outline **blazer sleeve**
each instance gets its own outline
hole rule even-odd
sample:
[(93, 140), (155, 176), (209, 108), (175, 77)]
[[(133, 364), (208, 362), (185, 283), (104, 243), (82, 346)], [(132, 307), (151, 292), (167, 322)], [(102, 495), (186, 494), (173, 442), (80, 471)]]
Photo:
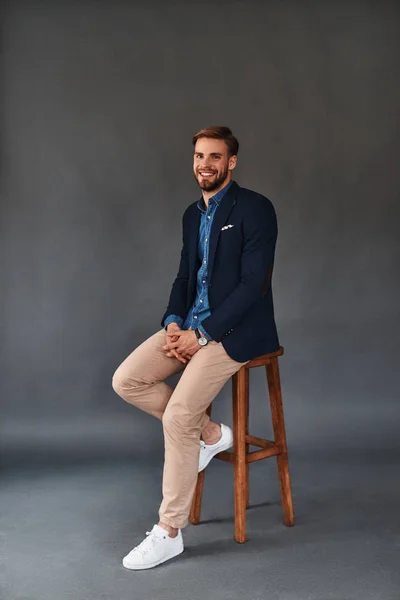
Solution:
[(249, 209), (243, 220), (243, 248), (242, 252), (240, 281), (233, 291), (227, 297), (207, 318), (202, 321), (202, 325), (217, 342), (221, 341), (222, 337), (237, 325), (251, 306), (265, 295), (270, 285), (272, 274), (277, 236), (277, 220), (275, 210), (270, 200), (264, 197), (260, 197), (253, 203), (249, 203)]
[(184, 231), (185, 227), (184, 222), (185, 220), (186, 210), (182, 219), (182, 245), (180, 261), (178, 272), (174, 281), (172, 287), (167, 308), (161, 320), (161, 326), (164, 327), (164, 322), (167, 317), (172, 314), (181, 317), (182, 321), (185, 321), (187, 310), (187, 299), (189, 275), (189, 265), (187, 245), (185, 241)]

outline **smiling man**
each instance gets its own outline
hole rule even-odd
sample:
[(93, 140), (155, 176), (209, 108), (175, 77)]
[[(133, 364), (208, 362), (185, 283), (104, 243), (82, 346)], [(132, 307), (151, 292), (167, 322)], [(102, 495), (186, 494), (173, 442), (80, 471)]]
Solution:
[[(279, 342), (275, 323), (271, 283), (277, 235), (277, 221), (273, 205), (265, 196), (241, 187), (232, 180), (232, 172), (236, 166), (239, 144), (229, 128), (219, 126), (202, 129), (193, 138), (194, 151), (193, 172), (203, 196), (185, 210), (182, 221), (183, 239), (179, 269), (173, 284), (167, 308), (161, 322), (162, 328), (136, 348), (117, 369), (113, 377), (113, 389), (126, 401), (161, 420), (164, 434), (165, 452), (161, 505), (159, 509), (159, 520), (141, 543), (122, 560), (127, 569), (149, 569), (174, 557), (184, 551), (182, 529), (187, 525), (198, 472), (204, 469), (216, 454), (233, 445), (232, 430), (226, 425), (212, 422), (205, 411), (229, 378), (243, 365), (256, 356), (278, 350)], [(177, 372), (183, 372), (175, 389), (163, 382), (167, 377)]]

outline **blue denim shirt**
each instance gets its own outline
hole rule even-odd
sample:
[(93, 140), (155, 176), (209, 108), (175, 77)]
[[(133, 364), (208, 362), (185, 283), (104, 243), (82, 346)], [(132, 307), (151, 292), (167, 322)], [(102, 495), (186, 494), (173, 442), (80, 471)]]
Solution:
[(184, 322), (180, 316), (176, 315), (169, 315), (164, 321), (164, 327), (167, 328), (168, 324), (175, 321), (182, 329), (198, 329), (210, 341), (212, 338), (201, 325), (201, 322), (211, 314), (209, 307), (208, 292), (208, 249), (212, 224), (215, 213), (222, 199), (232, 183), (232, 179), (229, 183), (216, 194), (209, 199), (208, 207), (206, 208), (203, 198), (196, 204), (201, 212), (199, 230), (198, 253), (201, 264), (197, 274), (196, 296), (191, 308)]

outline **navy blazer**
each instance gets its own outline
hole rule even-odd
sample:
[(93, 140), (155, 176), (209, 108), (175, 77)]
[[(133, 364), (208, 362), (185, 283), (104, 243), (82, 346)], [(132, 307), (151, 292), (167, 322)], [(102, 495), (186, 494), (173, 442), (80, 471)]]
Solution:
[[(262, 354), (278, 350), (280, 346), (275, 322), (271, 282), (277, 236), (277, 220), (273, 205), (269, 199), (258, 193), (241, 187), (234, 181), (216, 210), (210, 234), (208, 264), (208, 292), (211, 315), (202, 321), (202, 325), (214, 340), (222, 343), (229, 356), (236, 361), (244, 362)], [(168, 306), (160, 324), (163, 328), (165, 318), (171, 314), (180, 315), (184, 321), (195, 298), (197, 275), (200, 264), (197, 251), (200, 215), (196, 200), (185, 210), (182, 221), (183, 229), (183, 243), (179, 269), (171, 290)]]

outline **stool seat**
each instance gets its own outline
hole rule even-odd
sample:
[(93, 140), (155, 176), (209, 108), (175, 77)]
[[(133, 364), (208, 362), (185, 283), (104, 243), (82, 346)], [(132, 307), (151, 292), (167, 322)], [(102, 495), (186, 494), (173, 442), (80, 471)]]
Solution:
[(267, 365), (270, 361), (271, 359), (272, 358), (280, 356), (284, 354), (284, 348), (281, 346), (278, 350), (273, 352), (261, 355), (250, 360), (245, 366), (245, 368), (251, 368), (259, 366)]
[[(233, 427), (233, 434), (234, 440), (233, 451), (222, 451), (214, 457), (234, 465), (235, 540), (239, 543), (246, 542), (246, 521), (245, 512), (249, 502), (249, 464), (253, 462), (276, 456), (277, 461), (285, 526), (294, 526), (294, 515), (289, 470), (285, 428), (279, 372), (278, 357), (283, 355), (285, 349), (281, 346), (278, 350), (254, 358), (240, 368), (232, 377)], [(266, 374), (274, 435), (274, 440), (267, 440), (249, 434), (249, 369), (264, 366), (266, 370)], [(190, 516), (190, 522), (196, 526), (200, 521), (201, 504), (204, 479), (206, 469), (199, 473), (193, 498)], [(249, 452), (250, 445), (261, 449)], [(207, 414), (211, 416), (212, 402), (207, 410)]]

